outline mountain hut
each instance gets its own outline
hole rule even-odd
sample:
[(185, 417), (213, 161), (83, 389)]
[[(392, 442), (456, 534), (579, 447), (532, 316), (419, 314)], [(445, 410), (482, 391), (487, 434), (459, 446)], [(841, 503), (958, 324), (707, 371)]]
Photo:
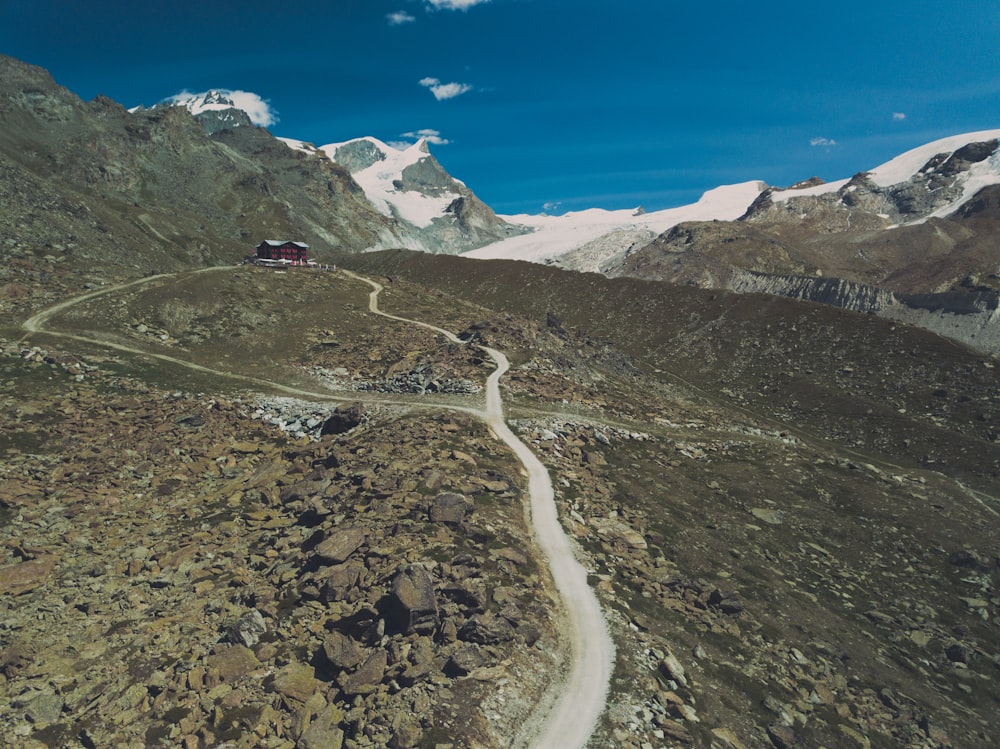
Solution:
[(261, 260), (283, 261), (295, 263), (303, 263), (307, 262), (308, 245), (302, 242), (283, 240), (266, 240), (256, 247), (257, 258)]

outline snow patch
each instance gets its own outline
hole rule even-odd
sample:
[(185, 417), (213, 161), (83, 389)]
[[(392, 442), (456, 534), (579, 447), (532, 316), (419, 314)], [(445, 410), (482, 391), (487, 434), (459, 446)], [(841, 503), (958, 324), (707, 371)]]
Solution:
[(446, 216), (445, 210), (460, 193), (455, 192), (436, 197), (427, 196), (417, 191), (398, 189), (394, 183), (402, 178), (402, 173), (405, 168), (430, 156), (426, 138), (422, 138), (414, 144), (402, 149), (393, 147), (375, 138), (367, 137), (341, 143), (328, 144), (317, 149), (336, 163), (336, 153), (341, 147), (362, 139), (375, 146), (386, 157), (364, 169), (352, 173), (352, 177), (361, 186), (369, 200), (382, 215), (400, 218), (419, 228), (425, 228), (431, 225), (434, 219)]
[(505, 221), (534, 228), (532, 233), (509, 238), (463, 254), (467, 257), (486, 259), (512, 259), (541, 262), (556, 258), (606, 235), (618, 232), (629, 234), (638, 229), (645, 229), (659, 234), (682, 222), (715, 220), (730, 221), (738, 219), (766, 187), (762, 181), (752, 181), (743, 183), (718, 187), (706, 192), (696, 203), (666, 210), (639, 214), (633, 209), (610, 211), (602, 209), (592, 209), (555, 216), (517, 214), (499, 217)]

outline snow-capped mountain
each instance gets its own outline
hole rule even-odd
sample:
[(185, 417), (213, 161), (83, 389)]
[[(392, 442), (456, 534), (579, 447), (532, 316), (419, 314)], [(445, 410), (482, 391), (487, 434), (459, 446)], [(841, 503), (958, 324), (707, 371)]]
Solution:
[(406, 247), (436, 253), (458, 253), (523, 233), (527, 228), (502, 220), (460, 181), (451, 177), (430, 152), (426, 139), (401, 149), (390, 146), (371, 136), (340, 143), (333, 143), (316, 148), (308, 143), (282, 138), (289, 147), (327, 159), (346, 168), (378, 211), (396, 222)]
[(671, 227), (686, 221), (735, 220), (745, 213), (748, 207), (767, 187), (764, 182), (753, 181), (744, 183), (719, 187), (706, 192), (695, 204), (648, 213), (640, 209), (612, 211), (593, 209), (556, 216), (538, 215), (503, 216), (510, 222), (533, 228), (532, 233), (504, 240), (464, 254), (470, 257), (485, 259), (513, 259), (556, 264), (576, 270), (601, 272), (607, 263), (630, 248), (643, 245)]
[(848, 179), (827, 183), (814, 179), (786, 189), (770, 187), (759, 181), (721, 187), (706, 192), (697, 203), (656, 212), (590, 210), (558, 216), (503, 216), (509, 221), (530, 227), (535, 231), (466, 253), (469, 257), (515, 259), (561, 265), (570, 269), (606, 272), (618, 266), (626, 255), (672, 228), (686, 222), (739, 220), (759, 224), (791, 224), (821, 233), (850, 230), (878, 230), (950, 215), (988, 185), (1000, 184), (1000, 129), (953, 136), (915, 148), (881, 165)]
[[(171, 97), (148, 108), (154, 110), (166, 107), (178, 107), (186, 109), (200, 121), (206, 133), (211, 135), (221, 130), (269, 124), (274, 120), (266, 105), (256, 94), (239, 91), (230, 91), (222, 89), (214, 89), (196, 94), (185, 92)], [(140, 106), (129, 109), (132, 113), (146, 109)]]
[(1000, 248), (995, 241), (1000, 229), (1000, 129), (948, 137), (911, 150), (866, 172), (828, 184), (813, 179), (785, 189), (766, 188), (736, 221), (689, 221), (675, 225), (652, 240), (609, 257), (600, 268), (608, 275), (637, 277), (747, 293), (764, 293), (820, 302), (909, 322), (989, 351), (1000, 351)]

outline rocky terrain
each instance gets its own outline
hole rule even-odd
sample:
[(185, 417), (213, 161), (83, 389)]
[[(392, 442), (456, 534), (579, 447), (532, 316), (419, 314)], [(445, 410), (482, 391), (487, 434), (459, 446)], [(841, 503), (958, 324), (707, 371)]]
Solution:
[[(429, 153), (409, 170), (398, 190), (416, 195), (446, 186), (455, 193), (434, 224), (424, 227), (378, 211), (346, 169), (317, 151), (294, 149), (251, 123), (241, 110), (227, 109), (194, 115), (184, 107), (139, 108), (131, 112), (105, 96), (86, 103), (52, 80), (45, 70), (0, 55), (0, 196), (5, 206), (0, 224), (4, 229), (5, 257), (50, 273), (88, 279), (101, 273), (135, 275), (239, 261), (264, 238), (292, 238), (309, 243), (313, 257), (325, 261), (334, 252), (353, 252), (375, 247), (402, 247), (455, 252), (475, 247), (518, 230), (495, 216), (471, 191), (450, 177)], [(0, 277), (0, 296), (24, 295), (25, 280), (5, 264)]]
[(994, 239), (998, 230), (997, 185), (986, 186), (956, 208), (965, 188), (966, 171), (973, 165), (996, 157), (997, 141), (972, 142), (952, 153), (934, 156), (910, 181), (882, 188), (863, 172), (836, 189), (809, 196), (811, 183), (790, 187), (786, 199), (780, 190), (765, 190), (739, 221), (679, 224), (650, 242), (601, 265), (600, 270), (611, 276), (628, 276), (748, 293), (767, 293), (877, 314), (928, 329), (988, 352), (1000, 351), (995, 314), (1000, 302), (1000, 262)]
[[(379, 281), (382, 310), (452, 331), (458, 340), (368, 312), (370, 285), (338, 270), (269, 270), (231, 263), (243, 231), (308, 230), (311, 221), (355, 250), (394, 227), (364, 199), (349, 170), (295, 150), (252, 127), (221, 128), (211, 136), (184, 110), (128, 114), (103, 99), (85, 105), (28, 66), (0, 58), (0, 220), (5, 228), (0, 294), (0, 732), (10, 747), (363, 748), (505, 747), (546, 717), (534, 710), (562, 692), (569, 637), (547, 564), (532, 538), (523, 466), (481, 420), (484, 384), (494, 365), (478, 345), (503, 350), (512, 364), (501, 383), (509, 423), (550, 470), (559, 517), (600, 599), (617, 652), (609, 697), (590, 746), (790, 749), (809, 746), (946, 748), (994, 746), (1000, 712), (1000, 565), (1000, 398), (995, 357), (879, 314), (991, 314), (990, 238), (996, 192), (983, 191), (956, 214), (904, 228), (876, 255), (880, 234), (844, 234), (833, 219), (828, 240), (806, 241), (761, 202), (745, 236), (728, 224), (687, 225), (656, 241), (662, 253), (630, 253), (655, 268), (690, 267), (727, 283), (788, 283), (800, 299), (777, 297), (777, 287), (725, 289), (401, 251), (327, 256), (336, 265)], [(209, 202), (179, 190), (192, 154), (220, 171)], [(842, 210), (825, 198), (812, 207), (821, 216)], [(836, 254), (834, 245), (857, 241), (859, 255)], [(212, 237), (194, 253), (189, 238)]]
[(7, 343), (3, 343), (4, 392), (2, 523), (0, 688), (4, 691), (3, 732), (11, 746), (416, 746), (431, 739), (465, 745), (484, 743), (513, 717), (486, 714), (499, 682), (516, 677), (519, 687), (511, 702), (527, 700), (557, 645), (538, 566), (526, 551), (517, 467), (469, 417), (382, 412), (372, 419), (363, 406), (331, 412), (321, 424), (319, 439), (293, 438), (264, 422), (254, 402), (163, 391), (116, 373), (114, 363)]

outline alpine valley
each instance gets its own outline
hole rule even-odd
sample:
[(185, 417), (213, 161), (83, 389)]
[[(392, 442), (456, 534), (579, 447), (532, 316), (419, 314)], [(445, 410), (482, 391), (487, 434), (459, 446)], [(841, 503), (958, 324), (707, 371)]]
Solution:
[[(85, 103), (35, 66), (0, 56), (0, 736), (17, 749), (120, 747), (332, 749), (484, 747), (775, 747), (993, 747), (1000, 732), (1000, 312), (1000, 130), (955, 135), (833, 183), (810, 179), (783, 189), (754, 182), (711, 189), (695, 204), (657, 212), (592, 210), (558, 216), (499, 216), (435, 160), (426, 140), (398, 148), (368, 137), (320, 146), (270, 135), (220, 91), (129, 110), (104, 96)], [(312, 265), (272, 268), (241, 261), (266, 239), (307, 243)]]

